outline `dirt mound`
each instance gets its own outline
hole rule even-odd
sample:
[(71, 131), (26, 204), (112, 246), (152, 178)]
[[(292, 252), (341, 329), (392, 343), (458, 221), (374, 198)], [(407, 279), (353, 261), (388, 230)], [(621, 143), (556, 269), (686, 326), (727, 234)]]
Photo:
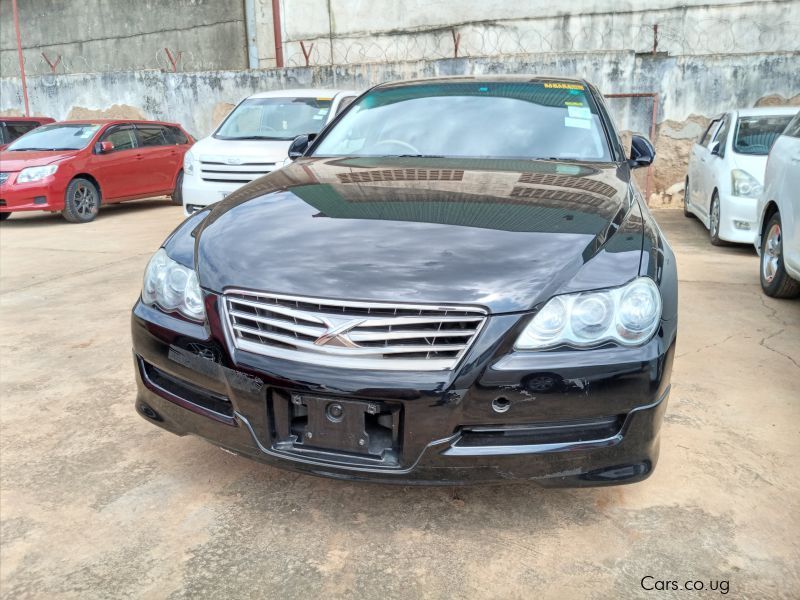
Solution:
[(121, 119), (147, 119), (148, 117), (138, 108), (122, 104), (115, 104), (106, 109), (90, 109), (79, 106), (72, 107), (67, 116), (67, 120), (94, 119), (100, 118)]

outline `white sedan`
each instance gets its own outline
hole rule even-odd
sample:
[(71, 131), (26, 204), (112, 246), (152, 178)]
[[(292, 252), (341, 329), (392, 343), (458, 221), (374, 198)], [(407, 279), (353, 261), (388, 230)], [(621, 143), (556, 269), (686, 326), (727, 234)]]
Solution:
[(774, 143), (770, 152), (766, 170), (764, 192), (758, 204), (759, 222), (755, 244), (760, 256), (760, 279), (762, 288), (767, 295), (782, 298), (800, 296), (800, 112)]
[(768, 108), (744, 109), (728, 112), (713, 120), (701, 138), (692, 148), (685, 185), (684, 215), (698, 217), (708, 230), (712, 245), (722, 245), (726, 242), (752, 244), (756, 238), (758, 219), (757, 204), (763, 190), (764, 173), (771, 146), (799, 109), (795, 107), (772, 107)]

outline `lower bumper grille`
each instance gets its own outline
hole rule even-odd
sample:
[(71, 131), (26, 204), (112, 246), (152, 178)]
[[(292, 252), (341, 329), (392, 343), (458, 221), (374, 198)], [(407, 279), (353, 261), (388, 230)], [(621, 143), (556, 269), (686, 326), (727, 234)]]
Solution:
[(398, 304), (317, 299), (237, 290), (228, 292), (224, 299), (225, 320), (234, 344), (237, 348), (263, 355), (310, 363), (351, 368), (398, 370), (449, 370), (455, 367), (477, 337), (486, 319), (486, 311), (480, 307)]

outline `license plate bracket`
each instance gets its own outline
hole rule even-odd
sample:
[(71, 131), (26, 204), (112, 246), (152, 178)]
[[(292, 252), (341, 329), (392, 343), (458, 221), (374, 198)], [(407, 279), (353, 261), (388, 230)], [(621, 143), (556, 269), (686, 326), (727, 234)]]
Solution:
[(365, 401), (354, 401), (295, 393), (290, 397), (293, 405), (307, 409), (307, 423), (301, 439), (297, 441), (304, 446), (363, 454), (370, 454), (370, 436), (366, 426), (367, 415), (377, 415), (381, 409), (377, 403)]

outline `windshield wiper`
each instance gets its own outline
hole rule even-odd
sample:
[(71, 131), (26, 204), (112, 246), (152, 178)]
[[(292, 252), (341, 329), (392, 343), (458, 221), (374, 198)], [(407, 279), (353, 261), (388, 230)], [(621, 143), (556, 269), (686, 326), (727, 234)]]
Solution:
[(417, 154), (402, 154), (398, 155), (384, 155), (379, 158), (406, 158), (410, 157), (419, 158), (445, 158), (445, 155)]
[(77, 150), (74, 148), (17, 148), (9, 150), (10, 152), (33, 151), (56, 151)]
[(270, 136), (245, 136), (241, 137), (225, 137), (220, 139), (231, 140), (267, 140), (284, 141), (289, 140), (294, 138), (285, 138)]

